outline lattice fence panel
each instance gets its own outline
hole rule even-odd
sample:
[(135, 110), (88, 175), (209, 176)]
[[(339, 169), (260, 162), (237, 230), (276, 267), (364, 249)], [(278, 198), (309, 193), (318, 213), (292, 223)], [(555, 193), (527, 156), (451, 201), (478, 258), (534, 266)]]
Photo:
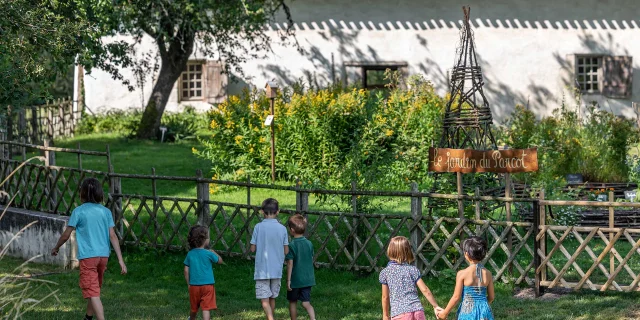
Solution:
[(541, 282), (541, 286), (572, 288), (576, 290), (587, 289), (604, 291), (611, 290), (628, 292), (640, 290), (640, 230), (635, 229), (592, 227), (541, 226), (537, 238), (542, 240), (546, 235), (547, 252), (538, 251), (541, 261), (541, 265), (537, 271), (546, 274), (546, 279)]

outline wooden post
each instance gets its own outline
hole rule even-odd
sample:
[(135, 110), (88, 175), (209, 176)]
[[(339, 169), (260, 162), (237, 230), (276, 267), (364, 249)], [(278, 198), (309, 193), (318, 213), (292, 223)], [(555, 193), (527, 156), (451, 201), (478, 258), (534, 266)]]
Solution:
[[(12, 108), (11, 106), (7, 106), (6, 122), (7, 126), (7, 141), (13, 141), (13, 119)], [(8, 145), (9, 153), (9, 159), (11, 159), (12, 155), (12, 147)]]
[[(24, 163), (27, 159), (26, 152), (26, 147), (24, 146), (21, 147), (22, 160)], [(21, 142), (24, 143), (26, 143), (26, 136), (22, 136), (21, 138)]]
[[(77, 154), (78, 168), (80, 170), (82, 170), (82, 162), (81, 153), (79, 153)], [(80, 151), (81, 149), (81, 145), (78, 141), (77, 145), (77, 149)]]
[[(544, 205), (539, 205), (539, 212), (537, 213), (539, 217), (539, 226), (535, 233), (539, 233), (546, 224), (546, 213)], [(539, 245), (540, 250), (545, 254), (545, 258), (547, 253), (546, 246), (547, 237), (546, 233), (541, 237)], [(541, 265), (540, 280), (542, 281), (547, 281), (547, 270), (546, 265)], [(539, 195), (539, 200), (542, 201), (545, 199), (545, 190), (541, 188)], [(535, 252), (537, 257), (538, 253)], [(534, 216), (536, 213), (534, 211)]]
[[(247, 184), (248, 182), (247, 191), (247, 203), (248, 207), (246, 213), (246, 218), (248, 222), (251, 218), (252, 211), (251, 204), (251, 185), (250, 187), (251, 182), (250, 175), (247, 175)], [(250, 243), (252, 235), (249, 230), (250, 230), (250, 224), (248, 224), (248, 228), (244, 231), (245, 235), (245, 244), (246, 244), (245, 248), (244, 257), (248, 257), (251, 253), (249, 249), (250, 247)]]
[[(197, 204), (198, 206), (196, 211), (198, 216), (197, 223), (199, 225), (207, 226), (209, 217), (209, 184), (206, 182), (200, 182), (200, 180), (197, 184)], [(204, 178), (203, 177), (202, 171), (198, 169), (196, 172), (196, 176), (200, 179)]]
[(24, 143), (26, 142), (25, 139), (28, 135), (26, 128), (26, 109), (22, 109), (18, 111), (18, 134), (20, 138), (20, 141)]
[(45, 151), (45, 165), (47, 174), (46, 177), (46, 183), (47, 189), (50, 195), (50, 202), (47, 204), (45, 204), (45, 208), (48, 204), (48, 208), (52, 213), (57, 206), (57, 187), (54, 183), (55, 179), (55, 175), (53, 170), (50, 168), (55, 165), (55, 152), (47, 149), (53, 145), (50, 139), (45, 139), (44, 143)]
[(5, 133), (6, 133), (4, 130), (0, 129), (0, 159), (5, 159), (5, 144), (2, 142), (6, 141), (5, 138), (6, 138)]
[(121, 178), (117, 177), (109, 176), (110, 183), (109, 188), (109, 192), (112, 200), (111, 209), (113, 217), (116, 227), (116, 231), (119, 238), (120, 243), (122, 244), (124, 240), (124, 232), (123, 228), (124, 224), (123, 220), (122, 197)]
[(37, 107), (33, 106), (35, 107), (31, 107), (31, 120), (30, 118), (32, 132), (31, 133), (31, 143), (34, 144), (39, 144), (40, 141), (38, 133), (39, 133), (38, 124), (38, 114)]
[(111, 158), (110, 151), (110, 147), (108, 143), (106, 146), (106, 150), (107, 168), (112, 168)]
[(270, 113), (274, 118), (271, 123), (270, 127), (271, 139), (271, 162), (272, 178), (272, 182), (275, 183), (275, 127), (275, 121), (274, 110), (275, 98), (271, 98), (270, 101)]
[[(352, 208), (352, 212), (356, 217), (353, 218), (353, 228), (358, 228), (359, 224), (359, 213), (357, 209), (357, 195), (353, 194), (352, 193), (351, 202)], [(358, 232), (356, 229), (353, 233), (353, 259), (356, 260), (356, 255), (358, 250), (357, 241), (355, 240), (358, 236)], [(351, 183), (351, 191), (355, 193), (357, 189), (357, 184), (354, 180)]]
[[(538, 201), (533, 202), (533, 216), (534, 240), (534, 255), (533, 259), (534, 265), (534, 270), (538, 270), (540, 266), (541, 262), (541, 258), (538, 254), (542, 240), (538, 241), (535, 240), (535, 236), (539, 232), (541, 223), (540, 222), (540, 205)], [(541, 276), (542, 272), (535, 272), (535, 277), (534, 288), (535, 298), (540, 297), (543, 292), (540, 284), (541, 280)]]
[(53, 114), (50, 105), (47, 105), (47, 109), (48, 129), (48, 137), (45, 138), (52, 139), (53, 139), (54, 133), (54, 127)]
[[(609, 207), (609, 225), (610, 229), (615, 227), (614, 213), (614, 209), (613, 207)], [(615, 261), (614, 257), (613, 250), (611, 250), (610, 257), (610, 274), (614, 275), (613, 274), (615, 270)], [(614, 192), (610, 190), (609, 195), (609, 202), (614, 202)], [(609, 241), (613, 243), (614, 234), (615, 233), (609, 233)]]
[(301, 187), (301, 182), (298, 178), (296, 181), (296, 211), (306, 217), (307, 216), (308, 206), (308, 199), (309, 195), (307, 191), (306, 193)]
[[(411, 212), (414, 223), (414, 227), (411, 231), (410, 242), (414, 249), (416, 255), (415, 264), (418, 269), (422, 271), (424, 267), (424, 264), (421, 259), (416, 256), (420, 253), (417, 250), (419, 246), (422, 241), (423, 236), (419, 226), (422, 220), (422, 197), (416, 196), (411, 196)], [(419, 193), (418, 184), (415, 182), (411, 182), (411, 193)]]
[[(511, 191), (512, 185), (510, 173), (505, 173), (505, 197), (510, 201), (512, 196)], [(512, 202), (508, 201), (505, 204), (506, 221), (511, 223), (512, 219), (512, 214), (511, 210)], [(513, 235), (510, 229), (507, 235), (507, 248), (511, 254), (513, 247)], [(512, 272), (512, 263), (509, 266), (509, 271)]]
[[(457, 172), (457, 191), (458, 195), (463, 195), (463, 187), (462, 174), (461, 172)], [(457, 200), (458, 204), (458, 211), (459, 217), (460, 219), (464, 218), (464, 203), (463, 199), (459, 199)]]
[[(475, 202), (475, 219), (479, 221), (480, 219), (481, 221), (481, 200), (477, 199)], [(481, 225), (476, 225), (476, 236), (480, 236)], [(476, 187), (475, 190), (475, 196), (478, 197), (480, 196), (480, 191), (479, 187)]]

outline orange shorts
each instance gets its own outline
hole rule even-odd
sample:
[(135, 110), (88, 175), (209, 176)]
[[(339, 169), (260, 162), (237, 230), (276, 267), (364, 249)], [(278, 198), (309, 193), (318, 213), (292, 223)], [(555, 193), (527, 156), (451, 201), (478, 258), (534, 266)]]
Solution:
[(80, 287), (82, 290), (83, 298), (100, 297), (100, 290), (103, 283), (104, 273), (107, 268), (108, 257), (94, 257), (92, 258), (83, 259), (79, 261), (80, 269)]
[(191, 309), (191, 313), (196, 313), (200, 309), (205, 311), (217, 309), (215, 289), (214, 285), (203, 285), (201, 286), (189, 286), (189, 293)]

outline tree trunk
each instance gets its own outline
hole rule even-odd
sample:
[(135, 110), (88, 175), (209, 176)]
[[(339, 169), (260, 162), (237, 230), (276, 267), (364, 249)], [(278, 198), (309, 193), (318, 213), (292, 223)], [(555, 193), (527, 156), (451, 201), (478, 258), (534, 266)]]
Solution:
[(161, 121), (162, 116), (174, 85), (180, 76), (182, 69), (180, 66), (173, 65), (173, 63), (163, 60), (158, 78), (155, 84), (151, 95), (148, 101), (139, 126), (137, 132), (137, 137), (141, 139), (150, 139), (156, 137)]

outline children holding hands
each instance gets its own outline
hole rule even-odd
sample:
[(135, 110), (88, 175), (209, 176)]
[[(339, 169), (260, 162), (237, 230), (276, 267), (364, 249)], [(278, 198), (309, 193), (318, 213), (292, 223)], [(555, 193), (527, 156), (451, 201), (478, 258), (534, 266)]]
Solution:
[(492, 274), (479, 263), (485, 258), (487, 251), (487, 244), (485, 240), (479, 237), (470, 237), (463, 242), (463, 249), (465, 258), (469, 264), (469, 267), (457, 273), (455, 289), (452, 297), (444, 310), (436, 313), (437, 319), (447, 319), (448, 315), (457, 304), (462, 300), (457, 312), (456, 319), (461, 320), (494, 320), (490, 305), (495, 298)]
[(382, 285), (382, 302), (383, 320), (425, 320), (424, 310), (417, 292), (418, 287), (433, 308), (436, 315), (443, 310), (438, 305), (432, 293), (421, 278), (421, 274), (417, 267), (410, 264), (415, 260), (409, 241), (406, 237), (399, 236), (391, 239), (387, 251), (387, 255), (390, 261), (388, 265), (380, 273), (379, 280)]
[(261, 210), (264, 216), (263, 221), (257, 224), (254, 228), (250, 243), (251, 245), (250, 250), (255, 253), (255, 270), (254, 274), (256, 298), (260, 300), (267, 319), (274, 320), (275, 300), (278, 296), (280, 291), (282, 274), (285, 256), (289, 251), (289, 242), (286, 228), (276, 219), (279, 212), (279, 205), (277, 199), (269, 198), (262, 202)]
[(297, 320), (297, 302), (301, 301), (302, 305), (308, 313), (310, 320), (315, 320), (315, 312), (313, 307), (310, 303), (311, 287), (316, 285), (315, 280), (313, 260), (313, 244), (303, 236), (306, 230), (307, 222), (305, 218), (299, 214), (295, 214), (289, 218), (287, 225), (290, 233), (293, 238), (289, 244), (289, 252), (285, 257), (287, 265), (287, 299), (289, 302), (289, 307), (291, 320)]

